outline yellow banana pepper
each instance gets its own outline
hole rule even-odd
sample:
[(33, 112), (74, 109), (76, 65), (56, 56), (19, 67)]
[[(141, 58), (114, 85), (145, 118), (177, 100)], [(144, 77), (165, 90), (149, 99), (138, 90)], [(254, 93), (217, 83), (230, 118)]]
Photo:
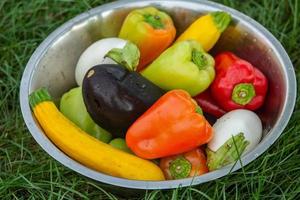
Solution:
[(215, 44), (218, 40), (222, 32), (226, 29), (229, 24), (231, 20), (231, 16), (228, 13), (220, 11), (216, 11), (218, 12), (212, 12), (206, 15), (202, 16), (192, 23), (178, 38), (176, 42), (186, 40), (190, 40), (192, 39), (198, 41), (202, 46), (205, 51), (209, 51)]

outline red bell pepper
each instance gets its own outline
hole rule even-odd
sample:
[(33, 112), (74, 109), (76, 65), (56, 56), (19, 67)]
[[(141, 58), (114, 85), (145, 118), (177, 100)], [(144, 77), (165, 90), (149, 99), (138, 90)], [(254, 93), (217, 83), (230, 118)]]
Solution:
[(215, 57), (215, 68), (216, 72), (220, 72), (221, 70), (225, 70), (232, 65), (234, 61), (241, 59), (239, 58), (234, 54), (230, 52), (224, 52), (219, 54)]
[(222, 116), (227, 112), (221, 108), (213, 98), (211, 95), (209, 90), (207, 90), (203, 92), (194, 97), (193, 97), (204, 112), (212, 115), (213, 116), (218, 118)]
[(268, 84), (267, 78), (265, 76), (260, 70), (248, 62), (229, 52), (219, 54), (215, 59), (216, 63), (216, 69), (217, 73), (215, 79), (210, 87), (212, 96), (216, 101), (224, 110), (229, 111), (242, 108), (251, 110), (255, 110), (262, 106), (267, 92)]
[(165, 157), (160, 160), (160, 167), (162, 170), (166, 179), (180, 179), (184, 178), (197, 176), (209, 172), (208, 168), (206, 164), (206, 157), (204, 153), (199, 147), (188, 152), (181, 154), (173, 156)]
[(213, 135), (213, 130), (211, 126), (203, 116), (197, 112), (199, 109), (196, 103), (186, 91), (182, 90), (171, 90), (158, 99), (145, 113), (136, 120), (128, 130), (126, 134), (126, 142), (129, 148), (137, 155), (142, 158), (151, 159), (159, 158), (167, 156), (179, 154), (193, 149), (210, 141)]

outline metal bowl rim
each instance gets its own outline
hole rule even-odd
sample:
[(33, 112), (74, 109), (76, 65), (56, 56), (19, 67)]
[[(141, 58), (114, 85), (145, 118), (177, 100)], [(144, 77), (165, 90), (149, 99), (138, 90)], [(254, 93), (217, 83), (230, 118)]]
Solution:
[(203, 0), (191, 0), (187, 2), (180, 0), (173, 0), (172, 3), (177, 2), (181, 3), (200, 4), (210, 7), (215, 10), (223, 10), (228, 12), (237, 19), (247, 23), (251, 29), (256, 29), (258, 34), (261, 34), (274, 49), (284, 68), (286, 83), (287, 94), (282, 112), (279, 119), (264, 140), (252, 151), (241, 158), (240, 162), (230, 165), (218, 170), (196, 177), (177, 180), (155, 181), (139, 181), (113, 177), (91, 169), (73, 160), (61, 151), (52, 143), (48, 140), (45, 140), (44, 136), (32, 115), (30, 110), (28, 96), (32, 79), (36, 66), (47, 50), (60, 36), (67, 32), (75, 25), (95, 15), (117, 7), (121, 7), (125, 4), (143, 5), (147, 3), (153, 3), (168, 2), (168, 0), (144, 0), (137, 2), (133, 0), (124, 0), (106, 4), (92, 9), (73, 18), (63, 24), (49, 35), (38, 47), (34, 52), (27, 64), (22, 77), (20, 89), (20, 102), (22, 114), (25, 122), (30, 132), (39, 145), (51, 156), (65, 166), (85, 176), (98, 181), (113, 185), (127, 188), (142, 189), (168, 189), (199, 184), (213, 180), (226, 175), (237, 170), (251, 162), (268, 149), (276, 140), (280, 135), (286, 126), (293, 112), (296, 98), (296, 78), (291, 60), (279, 41), (265, 28), (253, 19), (234, 9), (220, 4)]

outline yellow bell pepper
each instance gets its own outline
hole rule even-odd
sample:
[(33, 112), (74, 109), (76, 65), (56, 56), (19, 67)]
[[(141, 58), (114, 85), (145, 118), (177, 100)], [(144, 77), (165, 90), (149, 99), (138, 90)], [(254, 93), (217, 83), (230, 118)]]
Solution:
[(212, 12), (206, 15), (202, 16), (192, 23), (178, 38), (176, 42), (182, 41), (185, 40), (190, 40), (192, 39), (198, 41), (202, 46), (205, 51), (209, 51), (215, 44), (218, 40), (222, 32), (226, 29), (229, 24), (231, 20), (231, 16), (228, 13), (220, 11), (216, 11), (218, 12)]

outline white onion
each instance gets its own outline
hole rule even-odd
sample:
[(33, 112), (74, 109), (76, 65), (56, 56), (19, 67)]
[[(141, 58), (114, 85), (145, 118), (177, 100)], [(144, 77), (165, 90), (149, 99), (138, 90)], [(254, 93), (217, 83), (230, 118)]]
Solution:
[(119, 38), (104, 38), (106, 39), (102, 39), (95, 42), (86, 49), (81, 55), (77, 63), (75, 71), (75, 78), (78, 85), (81, 86), (83, 81), (83, 79), (87, 71), (92, 67), (96, 65), (103, 64), (116, 64), (116, 62), (109, 58), (104, 58), (104, 57), (111, 49), (116, 48), (122, 48), (126, 45), (127, 41)]

